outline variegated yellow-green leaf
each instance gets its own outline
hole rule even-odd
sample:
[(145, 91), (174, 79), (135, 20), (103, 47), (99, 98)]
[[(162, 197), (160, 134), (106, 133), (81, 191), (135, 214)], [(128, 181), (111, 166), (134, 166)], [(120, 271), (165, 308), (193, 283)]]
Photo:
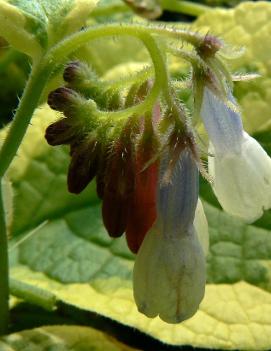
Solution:
[(25, 0), (0, 0), (0, 36), (4, 37), (9, 43), (17, 49), (33, 57), (39, 56), (49, 47), (73, 32), (80, 29), (85, 23), (90, 13), (95, 6), (98, 0), (62, 0), (58, 1), (48, 0), (35, 0), (31, 1)]
[(30, 330), (14, 333), (8, 336), (0, 338), (0, 351), (20, 351), (24, 350), (31, 351), (43, 351), (47, 350), (58, 351), (86, 351), (90, 350), (95, 351), (130, 351), (135, 350), (121, 343), (112, 337), (110, 337), (103, 333), (91, 328), (75, 326), (51, 326), (47, 327), (42, 327)]
[(66, 174), (69, 156), (67, 150), (61, 147), (49, 147), (43, 138), (44, 131), (49, 122), (57, 118), (56, 114), (47, 108), (41, 108), (36, 114), (9, 173), (15, 193), (13, 234), (14, 238), (10, 243), (11, 277), (17, 280), (17, 294), (28, 301), (42, 304), (39, 298), (33, 299), (33, 295), (37, 290), (51, 301), (59, 301), (87, 311), (93, 311), (116, 320), (121, 323), (138, 329), (166, 343), (174, 345), (189, 345), (219, 349), (260, 350), (267, 350), (271, 348), (271, 296), (270, 292), (271, 230), (244, 224), (224, 213), (219, 209), (205, 202), (205, 208), (210, 228), (210, 253), (208, 259), (208, 281), (205, 297), (196, 316), (178, 325), (169, 325), (156, 318), (152, 320), (139, 313), (133, 300), (132, 283), (132, 273), (134, 257), (128, 250), (124, 238), (112, 240), (108, 237), (102, 223), (99, 205), (92, 186), (79, 196), (69, 195), (66, 189)]

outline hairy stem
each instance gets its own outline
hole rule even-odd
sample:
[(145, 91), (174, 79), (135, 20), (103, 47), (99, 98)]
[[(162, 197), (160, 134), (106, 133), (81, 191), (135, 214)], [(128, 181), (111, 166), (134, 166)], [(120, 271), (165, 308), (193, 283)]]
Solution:
[(8, 327), (9, 311), (9, 304), (8, 306), (9, 298), (9, 293), (8, 272), (8, 258), (7, 239), (7, 235), (5, 221), (5, 216), (3, 199), (2, 194), (2, 181), (0, 184), (0, 335), (4, 335), (7, 331)]
[(34, 111), (38, 104), (41, 94), (46, 83), (47, 82), (50, 71), (48, 68), (40, 64), (33, 68), (33, 69), (26, 86), (22, 97), (7, 136), (0, 151), (0, 178), (2, 178), (16, 154), (24, 136)]
[(34, 68), (31, 74), (25, 89), (21, 100), (7, 136), (0, 151), (0, 334), (7, 333), (9, 314), (8, 306), (9, 288), (8, 252), (7, 241), (7, 232), (5, 220), (4, 204), (2, 192), (2, 179), (17, 152), (29, 124), (30, 120), (37, 105), (44, 87), (47, 81), (49, 73), (48, 68), (44, 70), (43, 65), (39, 65), (39, 67)]
[(135, 37), (141, 41), (142, 41), (149, 53), (153, 63), (155, 72), (155, 79), (152, 90), (143, 102), (139, 104), (126, 109), (113, 112), (107, 112), (101, 111), (101, 113), (97, 112), (97, 115), (102, 118), (115, 118), (122, 119), (135, 114), (139, 115), (151, 110), (162, 89), (165, 94), (168, 89), (168, 74), (165, 62), (162, 54), (154, 38), (149, 34), (149, 30), (143, 26), (137, 25), (121, 24), (123, 25), (115, 24), (111, 24), (106, 26), (98, 26), (94, 28), (90, 28), (75, 34), (65, 40), (53, 48), (49, 54), (52, 61), (59, 61), (64, 57), (65, 57), (90, 40), (108, 36), (121, 35), (126, 35)]

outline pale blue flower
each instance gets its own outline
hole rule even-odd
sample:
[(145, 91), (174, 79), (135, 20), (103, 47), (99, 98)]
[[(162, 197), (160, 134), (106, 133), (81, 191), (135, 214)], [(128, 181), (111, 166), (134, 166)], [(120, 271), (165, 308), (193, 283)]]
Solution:
[[(263, 215), (263, 211), (271, 208), (271, 159), (257, 141), (251, 137), (243, 130), (241, 118), (240, 114), (227, 106), (222, 100), (218, 98), (205, 86), (201, 112), (202, 118), (210, 139), (210, 143), (208, 163), (209, 172), (213, 180), (213, 189), (221, 205), (225, 211), (244, 220), (249, 223), (254, 221)], [(233, 97), (229, 94), (231, 102), (235, 103)]]
[(166, 183), (163, 178), (165, 165), (168, 164), (167, 160), (162, 161), (160, 179), (160, 185), (158, 191), (158, 209), (157, 220), (146, 236), (137, 255), (134, 268), (134, 295), (139, 311), (152, 318), (158, 316), (167, 323), (178, 323), (194, 315), (204, 295), (205, 285), (205, 261), (204, 254), (193, 224), (198, 198), (198, 168), (190, 150), (186, 148), (181, 154), (179, 160), (175, 166), (171, 181)]

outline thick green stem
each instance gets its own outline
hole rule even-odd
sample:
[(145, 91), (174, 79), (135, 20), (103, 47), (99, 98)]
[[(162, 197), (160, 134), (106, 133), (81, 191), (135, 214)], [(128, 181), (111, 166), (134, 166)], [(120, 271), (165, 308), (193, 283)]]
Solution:
[(22, 97), (7, 136), (0, 151), (0, 178), (2, 178), (16, 154), (24, 136), (34, 111), (38, 104), (41, 94), (46, 83), (47, 82), (50, 71), (48, 68), (41, 64), (40, 64), (33, 68), (33, 69), (26, 86)]
[(0, 333), (1, 335), (7, 332), (9, 314), (8, 309), (9, 285), (7, 234), (6, 228), (4, 206), (2, 192), (2, 179), (17, 152), (38, 102), (49, 75), (49, 70), (44, 68), (44, 67), (41, 63), (38, 67), (33, 69), (16, 113), (12, 124), (0, 152)]
[(7, 235), (5, 221), (5, 216), (3, 199), (2, 192), (2, 182), (0, 182), (0, 335), (4, 335), (7, 331), (8, 327), (9, 311), (9, 304), (8, 306), (9, 298), (9, 293), (8, 272), (8, 258), (7, 239)]
[(200, 4), (189, 1), (175, 0), (162, 0), (161, 4), (164, 10), (168, 10), (171, 11), (185, 14), (194, 16), (198, 16), (206, 12), (206, 11), (210, 10), (210, 7)]

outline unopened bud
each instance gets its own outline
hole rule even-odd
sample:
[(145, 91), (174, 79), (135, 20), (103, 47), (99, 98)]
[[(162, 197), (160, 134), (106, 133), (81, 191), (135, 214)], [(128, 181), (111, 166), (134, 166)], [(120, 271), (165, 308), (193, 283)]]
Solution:
[(73, 61), (68, 64), (65, 69), (63, 75), (64, 80), (69, 83), (72, 83), (77, 81), (80, 80), (81, 76), (81, 72), (82, 63), (78, 61)]
[(86, 86), (93, 85), (97, 82), (97, 78), (96, 74), (86, 63), (78, 61), (73, 61), (68, 64), (65, 69), (63, 75), (64, 80), (69, 83), (73, 86)]
[(103, 197), (103, 204), (102, 213), (105, 226), (110, 236), (117, 237), (123, 234), (127, 225), (128, 211), (129, 201), (134, 189), (134, 169), (133, 158), (131, 148), (131, 141), (127, 141), (125, 145), (118, 141), (117, 141), (107, 162), (107, 165), (104, 182)]
[(152, 127), (152, 120), (146, 117), (145, 121), (144, 132), (138, 143), (136, 155), (135, 172), (135, 189), (131, 200), (129, 216), (128, 217), (126, 232), (126, 237), (128, 245), (131, 251), (135, 253), (138, 251), (147, 232), (153, 224), (156, 218), (156, 193), (157, 189), (159, 161), (156, 155), (158, 148), (158, 141)]
[(71, 143), (74, 138), (75, 134), (75, 130), (72, 127), (67, 118), (65, 118), (53, 123), (47, 127), (45, 134), (45, 137), (49, 145), (55, 146), (58, 145), (67, 144)]
[(62, 112), (64, 112), (67, 117), (69, 116), (72, 111), (74, 103), (76, 102), (79, 97), (79, 95), (73, 90), (69, 88), (65, 87), (60, 87), (53, 91), (48, 95), (48, 99), (47, 101), (49, 106), (53, 109)]
[(96, 140), (92, 140), (88, 142), (87, 141), (76, 147), (72, 154), (72, 159), (69, 167), (68, 176), (68, 190), (72, 193), (78, 194), (85, 189), (85, 188), (95, 176), (98, 168), (98, 163), (99, 145)]
[(207, 34), (201, 42), (201, 44), (197, 47), (197, 51), (199, 55), (203, 58), (206, 58), (214, 56), (218, 50), (219, 51), (222, 48), (223, 44), (218, 38), (212, 35)]

